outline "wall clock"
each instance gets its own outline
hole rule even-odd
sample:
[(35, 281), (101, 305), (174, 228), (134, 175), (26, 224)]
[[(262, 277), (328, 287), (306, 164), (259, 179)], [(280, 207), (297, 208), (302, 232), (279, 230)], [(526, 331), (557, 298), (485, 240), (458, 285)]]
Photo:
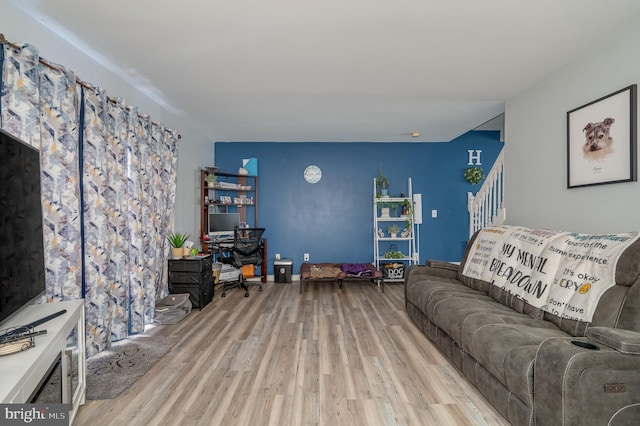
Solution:
[(311, 166), (306, 167), (304, 171), (304, 177), (307, 182), (313, 184), (319, 182), (322, 176), (322, 172), (320, 168), (318, 166), (314, 165), (309, 165)]

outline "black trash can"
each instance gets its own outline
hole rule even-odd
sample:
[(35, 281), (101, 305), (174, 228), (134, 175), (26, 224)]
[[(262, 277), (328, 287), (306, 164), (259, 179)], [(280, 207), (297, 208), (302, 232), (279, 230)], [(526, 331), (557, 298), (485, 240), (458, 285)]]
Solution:
[(290, 259), (280, 259), (278, 260), (274, 260), (274, 279), (275, 283), (292, 283), (292, 273), (293, 261)]

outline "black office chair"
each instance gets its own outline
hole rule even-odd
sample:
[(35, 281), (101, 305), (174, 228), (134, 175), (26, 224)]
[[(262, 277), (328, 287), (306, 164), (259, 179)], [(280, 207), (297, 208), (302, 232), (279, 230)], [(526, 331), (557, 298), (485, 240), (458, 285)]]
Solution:
[[(264, 248), (262, 236), (266, 228), (240, 228), (236, 227), (234, 230), (234, 244), (231, 250), (233, 255), (228, 258), (223, 259), (223, 263), (228, 263), (237, 268), (241, 268), (245, 265), (252, 265), (257, 266), (261, 265), (264, 260), (263, 258)], [(259, 291), (262, 291), (262, 284), (260, 280), (256, 283), (245, 281), (243, 276), (240, 273), (238, 281), (224, 284), (221, 296), (225, 297), (226, 290), (239, 287), (245, 289), (245, 297), (249, 297), (248, 285), (259, 286)]]

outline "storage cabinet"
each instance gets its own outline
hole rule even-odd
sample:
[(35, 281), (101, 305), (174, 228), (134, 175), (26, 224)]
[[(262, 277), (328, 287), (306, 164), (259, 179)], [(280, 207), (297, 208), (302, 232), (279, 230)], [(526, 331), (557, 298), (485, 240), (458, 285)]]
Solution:
[[(404, 279), (396, 272), (405, 270), (405, 266), (393, 268), (397, 275), (386, 275), (386, 270), (380, 266), (386, 263), (398, 263), (408, 266), (417, 263), (415, 236), (416, 228), (414, 217), (414, 204), (411, 178), (408, 178), (407, 186), (408, 190), (406, 196), (396, 197), (381, 197), (377, 196), (381, 191), (376, 185), (376, 179), (373, 180), (373, 188), (374, 262), (376, 267), (383, 272), (385, 281), (400, 281)], [(392, 235), (388, 227), (393, 225), (399, 229), (396, 235)], [(406, 214), (402, 215), (404, 207)]]
[[(29, 324), (63, 310), (67, 312), (36, 327), (36, 330), (47, 330), (46, 334), (35, 337), (35, 346), (24, 351), (0, 357), (0, 402), (4, 404), (28, 403), (37, 400), (69, 404), (69, 424), (72, 424), (78, 409), (85, 401), (86, 382), (85, 353), (85, 330), (84, 299), (32, 305), (28, 306), (9, 322), (5, 327), (14, 327)], [(38, 389), (46, 389), (46, 399), (38, 398)]]
[(212, 255), (209, 254), (181, 259), (171, 259), (168, 261), (169, 289), (170, 293), (178, 294), (188, 293), (193, 307), (201, 309), (212, 301), (214, 294), (212, 264)]

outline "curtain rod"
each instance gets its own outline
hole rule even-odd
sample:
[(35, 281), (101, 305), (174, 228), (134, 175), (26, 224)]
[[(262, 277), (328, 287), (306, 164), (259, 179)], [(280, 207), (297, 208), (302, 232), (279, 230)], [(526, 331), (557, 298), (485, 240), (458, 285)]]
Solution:
[[(45, 59), (38, 57), (41, 64), (47, 67), (56, 71), (60, 72), (63, 70), (58, 66), (54, 65)], [(6, 39), (3, 33), (0, 33), (0, 44), (6, 44), (20, 50), (23, 48), (16, 44), (11, 42)], [(84, 87), (89, 90), (95, 91), (95, 87), (89, 83), (86, 82), (76, 77), (76, 82), (80, 85)], [(107, 100), (113, 103), (118, 103), (117, 99), (107, 96)], [(145, 118), (143, 114), (137, 113), (138, 117)], [(177, 133), (177, 138), (180, 139), (182, 138), (181, 134)]]

